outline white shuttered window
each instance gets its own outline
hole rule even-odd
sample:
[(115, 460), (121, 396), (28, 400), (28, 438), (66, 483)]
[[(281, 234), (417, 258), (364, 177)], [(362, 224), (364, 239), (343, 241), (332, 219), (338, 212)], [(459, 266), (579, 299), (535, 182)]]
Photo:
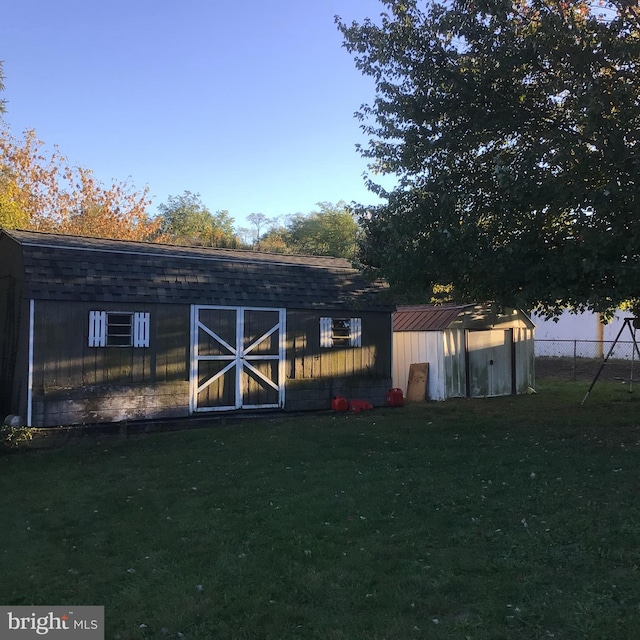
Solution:
[(89, 311), (88, 347), (149, 347), (149, 328), (150, 314), (146, 312), (121, 312)]
[(362, 325), (361, 318), (342, 318), (322, 317), (320, 320), (320, 345), (322, 348), (343, 347), (361, 347), (362, 343)]

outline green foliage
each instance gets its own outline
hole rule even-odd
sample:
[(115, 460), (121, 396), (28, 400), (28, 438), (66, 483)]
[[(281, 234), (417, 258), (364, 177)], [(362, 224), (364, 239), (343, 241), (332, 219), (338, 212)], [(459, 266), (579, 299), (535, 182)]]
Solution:
[[(257, 239), (254, 247), (260, 250), (281, 253), (295, 253), (350, 258), (354, 258), (357, 251), (357, 241), (360, 231), (360, 227), (344, 201), (340, 201), (335, 204), (328, 202), (317, 203), (318, 210), (305, 214), (300, 213), (284, 217), (287, 223), (279, 225), (279, 218), (270, 218), (260, 213), (249, 214), (248, 219), (254, 227), (253, 237)], [(260, 232), (269, 227), (266, 233)]]
[(219, 210), (213, 213), (202, 203), (200, 195), (185, 191), (181, 196), (169, 196), (167, 202), (157, 206), (161, 221), (160, 233), (173, 242), (185, 244), (214, 246), (223, 247), (234, 246), (238, 243), (233, 230), (234, 220), (226, 210)]
[(355, 258), (359, 226), (344, 202), (340, 201), (336, 204), (325, 202), (318, 203), (319, 211), (315, 211), (305, 216), (300, 214), (292, 217), (287, 227), (287, 240), (290, 246), (295, 252), (316, 255), (324, 255), (336, 257)]
[(640, 28), (636, 3), (613, 1), (592, 9), (587, 2), (557, 2), (550, 0), (454, 0), (449, 3), (383, 0), (387, 11), (377, 23), (371, 20), (349, 25), (337, 19), (347, 50), (353, 54), (358, 68), (376, 81), (377, 97), (372, 105), (364, 106), (359, 115), (371, 142), (360, 150), (370, 160), (373, 171), (397, 176), (399, 186), (389, 194), (372, 182), (370, 187), (389, 199), (384, 205), (359, 211), (365, 232), (361, 253), (364, 263), (407, 293), (428, 299), (435, 284), (453, 284), (458, 300), (492, 299), (509, 306), (538, 307), (552, 313), (567, 305), (606, 311), (627, 300), (640, 301), (640, 183), (637, 178), (640, 167)]
[(32, 440), (34, 431), (32, 428), (24, 426), (11, 426), (3, 423), (0, 427), (0, 449), (13, 449), (18, 447), (22, 444), (26, 443)]

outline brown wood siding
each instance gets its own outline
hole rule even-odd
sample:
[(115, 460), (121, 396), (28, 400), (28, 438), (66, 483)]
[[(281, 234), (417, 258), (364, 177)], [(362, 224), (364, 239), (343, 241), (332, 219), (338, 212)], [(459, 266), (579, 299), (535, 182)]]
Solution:
[[(32, 415), (34, 427), (134, 419), (178, 417), (189, 415), (190, 333), (190, 306), (170, 304), (119, 304), (36, 301)], [(286, 350), (286, 389), (285, 410), (328, 409), (332, 396), (343, 395), (351, 399), (365, 399), (380, 407), (391, 384), (391, 315), (384, 312), (344, 312), (288, 310), (287, 315)], [(148, 348), (88, 346), (88, 317), (91, 310), (130, 312), (148, 312), (150, 316), (150, 344)], [(362, 318), (362, 347), (320, 348), (320, 316), (344, 317), (348, 315)], [(248, 373), (243, 376), (243, 394), (247, 404), (277, 403), (277, 392), (256, 374)], [(201, 391), (203, 405), (234, 404), (234, 376), (228, 373)], [(225, 309), (207, 309), (208, 321), (219, 327), (220, 337), (234, 347), (236, 329), (235, 314)], [(248, 311), (245, 321), (247, 345), (260, 338), (273, 326), (272, 313)], [(227, 353), (217, 340), (200, 329), (198, 336), (200, 351), (214, 356)], [(256, 346), (253, 355), (271, 355), (279, 353), (275, 333)], [(253, 361), (254, 365), (266, 378), (276, 379), (277, 361)], [(226, 361), (202, 363), (203, 380), (222, 368)]]
[[(188, 305), (135, 305), (36, 301), (34, 325), (33, 407), (33, 426), (49, 426), (53, 425), (188, 415), (189, 331), (190, 310)], [(90, 310), (150, 312), (150, 346), (146, 348), (122, 347), (88, 347), (88, 319)]]
[[(391, 331), (391, 319), (389, 313), (359, 312), (326, 312), (320, 313), (294, 310), (287, 313), (287, 348), (288, 356), (287, 379), (329, 379), (339, 377), (389, 377), (391, 370), (391, 355), (390, 351)], [(349, 315), (362, 318), (362, 347), (346, 347), (320, 348), (320, 339), (319, 320), (321, 316), (332, 317), (344, 317)]]
[(29, 308), (28, 301), (23, 299), (24, 285), (24, 268), (20, 247), (3, 235), (0, 241), (0, 411), (0, 420), (10, 413), (18, 414), (26, 419), (27, 399)]
[[(342, 394), (351, 399), (365, 399), (377, 406), (383, 405), (385, 395), (391, 384), (391, 314), (382, 312), (359, 312), (329, 311), (315, 312), (292, 310), (287, 312), (287, 382), (286, 409), (291, 410), (329, 408), (331, 398)], [(320, 316), (325, 317), (360, 317), (362, 321), (362, 347), (320, 348)]]

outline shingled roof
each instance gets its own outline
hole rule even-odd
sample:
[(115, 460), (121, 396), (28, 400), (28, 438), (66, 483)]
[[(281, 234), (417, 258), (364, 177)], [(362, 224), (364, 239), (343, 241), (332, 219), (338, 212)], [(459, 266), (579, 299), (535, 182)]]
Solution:
[(393, 310), (393, 306), (379, 296), (386, 287), (381, 283), (370, 283), (345, 259), (326, 257), (275, 254), (250, 251), (177, 246), (172, 245), (92, 238), (10, 230), (1, 233), (20, 245), (24, 264), (26, 294), (29, 298), (43, 299), (115, 302), (213, 304), (225, 306), (268, 306), (272, 307)]

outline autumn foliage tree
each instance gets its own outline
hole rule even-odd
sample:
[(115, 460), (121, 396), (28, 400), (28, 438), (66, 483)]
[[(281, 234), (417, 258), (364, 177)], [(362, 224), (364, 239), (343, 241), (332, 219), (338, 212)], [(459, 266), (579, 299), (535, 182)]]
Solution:
[(632, 300), (640, 313), (640, 11), (636, 1), (616, 0), (597, 2), (546, 0), (382, 0), (384, 10), (379, 19), (347, 24), (337, 19), (347, 50), (353, 54), (358, 68), (376, 82), (376, 100), (358, 113), (371, 142), (361, 149), (375, 172), (396, 176), (398, 187), (388, 193), (372, 184), (387, 201), (381, 206), (360, 209), (365, 231), (362, 258), (369, 267), (406, 293), (429, 299), (436, 285), (452, 284), (455, 296), (462, 300), (495, 300), (504, 304), (555, 313), (567, 306), (609, 312), (622, 302)]
[(45, 151), (43, 142), (39, 140), (33, 130), (26, 131), (21, 138), (14, 137), (6, 125), (0, 122), (0, 227), (17, 228), (49, 232), (133, 240), (150, 240), (158, 237), (159, 222), (148, 217), (146, 210), (150, 202), (147, 189), (138, 192), (125, 182), (114, 181), (108, 188), (99, 182), (89, 169), (71, 165), (56, 147), (52, 152)]

